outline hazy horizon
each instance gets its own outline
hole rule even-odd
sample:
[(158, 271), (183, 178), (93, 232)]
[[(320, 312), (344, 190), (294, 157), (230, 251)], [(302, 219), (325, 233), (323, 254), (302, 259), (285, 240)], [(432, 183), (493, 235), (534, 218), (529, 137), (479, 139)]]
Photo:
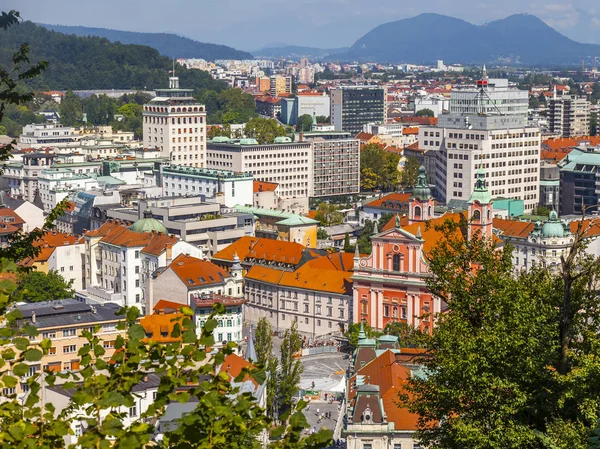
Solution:
[(566, 36), (579, 42), (600, 44), (600, 6), (591, 0), (577, 0), (567, 4), (546, 4), (526, 3), (508, 0), (500, 5), (496, 2), (477, 3), (469, 1), (446, 2), (435, 0), (423, 5), (413, 5), (400, 9), (394, 0), (386, 0), (366, 4), (358, 0), (300, 0), (290, 3), (273, 0), (258, 0), (254, 2), (205, 0), (201, 3), (185, 0), (172, 0), (167, 8), (155, 0), (119, 2), (112, 0), (105, 0), (101, 8), (85, 0), (56, 0), (51, 3), (40, 0), (5, 0), (2, 10), (17, 9), (24, 19), (46, 24), (97, 27), (128, 31), (174, 33), (200, 41), (228, 45), (241, 50), (253, 51), (276, 43), (324, 48), (349, 47), (364, 34), (382, 23), (413, 17), (422, 13), (432, 12), (462, 19), (478, 25), (519, 13), (529, 13), (535, 15)]

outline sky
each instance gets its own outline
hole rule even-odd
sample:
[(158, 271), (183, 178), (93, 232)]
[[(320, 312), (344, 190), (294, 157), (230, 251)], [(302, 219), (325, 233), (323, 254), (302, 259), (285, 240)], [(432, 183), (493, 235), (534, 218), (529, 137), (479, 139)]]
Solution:
[(40, 23), (86, 26), (145, 32), (171, 32), (201, 41), (229, 45), (239, 49), (251, 51), (270, 46), (285, 44), (329, 48), (350, 46), (363, 35), (379, 24), (410, 17), (429, 12), (457, 17), (478, 25), (517, 13), (534, 14), (562, 33), (577, 41), (600, 44), (600, 3), (596, 0), (573, 0), (569, 3), (545, 3), (541, 0), (472, 1), (468, 0), (430, 0), (426, 2), (402, 2), (397, 0), (201, 0), (54, 0), (0, 0), (0, 10), (17, 9), (24, 19)]

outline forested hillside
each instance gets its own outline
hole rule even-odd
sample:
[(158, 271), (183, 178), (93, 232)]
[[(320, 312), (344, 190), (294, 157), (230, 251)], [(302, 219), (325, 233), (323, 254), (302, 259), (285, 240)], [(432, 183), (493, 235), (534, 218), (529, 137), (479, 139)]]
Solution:
[(106, 38), (113, 42), (120, 42), (126, 44), (146, 45), (156, 49), (163, 55), (173, 58), (201, 58), (212, 61), (219, 59), (253, 59), (251, 54), (228, 46), (201, 42), (174, 34), (168, 33), (154, 33), (123, 31), (104, 28), (97, 28), (78, 26), (71, 26), (39, 24), (45, 28), (67, 34), (73, 34), (79, 36), (96, 36)]
[[(24, 22), (17, 26), (10, 27), (7, 31), (0, 33), (0, 66), (11, 67), (11, 56), (22, 44), (27, 43), (31, 48), (30, 56), (33, 63), (42, 60), (48, 61), (48, 66), (41, 76), (30, 82), (30, 86), (38, 90), (117, 89), (132, 89), (151, 90), (161, 87), (167, 87), (168, 72), (172, 67), (172, 61), (167, 57), (161, 56), (157, 50), (146, 46), (112, 43), (106, 39), (95, 37), (77, 37), (48, 30), (31, 22)], [(187, 70), (177, 66), (182, 87), (192, 88), (198, 93), (208, 89), (220, 92), (227, 87), (225, 83), (213, 80), (208, 73), (197, 70)]]

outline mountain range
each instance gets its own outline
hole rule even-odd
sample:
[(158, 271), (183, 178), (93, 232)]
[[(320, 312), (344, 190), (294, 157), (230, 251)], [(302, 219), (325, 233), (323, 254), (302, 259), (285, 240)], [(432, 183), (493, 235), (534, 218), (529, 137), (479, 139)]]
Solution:
[(300, 57), (317, 58), (325, 58), (331, 55), (335, 55), (349, 51), (349, 47), (330, 49), (289, 45), (280, 45), (282, 46), (265, 47), (259, 50), (253, 51), (252, 54), (258, 58), (262, 57), (273, 58), (296, 58)]
[(347, 61), (371, 61), (397, 63), (432, 63), (437, 60), (443, 60), (447, 63), (461, 63), (466, 64), (491, 62), (512, 64), (545, 65), (564, 65), (579, 64), (582, 59), (600, 55), (600, 45), (578, 43), (564, 36), (533, 15), (519, 14), (478, 26), (457, 18), (427, 13), (412, 18), (386, 23), (378, 26), (356, 41), (347, 52), (331, 56), (328, 58)]
[(254, 59), (250, 53), (242, 51), (223, 45), (199, 42), (179, 35), (167, 33), (152, 33), (136, 32), (78, 26), (51, 25), (47, 24), (37, 24), (48, 29), (65, 34), (70, 34), (78, 36), (93, 36), (105, 38), (112, 42), (119, 42), (123, 44), (132, 44), (149, 46), (158, 50), (160, 54), (173, 58), (200, 58), (212, 61), (219, 59), (232, 59), (237, 60)]

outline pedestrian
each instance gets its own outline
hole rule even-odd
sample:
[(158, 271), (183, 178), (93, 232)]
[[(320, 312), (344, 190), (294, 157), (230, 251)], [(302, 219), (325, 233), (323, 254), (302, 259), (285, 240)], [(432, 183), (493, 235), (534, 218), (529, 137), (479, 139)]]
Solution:
[(319, 416), (319, 408), (317, 408), (316, 411), (316, 415)]
[(309, 402), (306, 408), (307, 411), (311, 410), (310, 409), (310, 402)]

